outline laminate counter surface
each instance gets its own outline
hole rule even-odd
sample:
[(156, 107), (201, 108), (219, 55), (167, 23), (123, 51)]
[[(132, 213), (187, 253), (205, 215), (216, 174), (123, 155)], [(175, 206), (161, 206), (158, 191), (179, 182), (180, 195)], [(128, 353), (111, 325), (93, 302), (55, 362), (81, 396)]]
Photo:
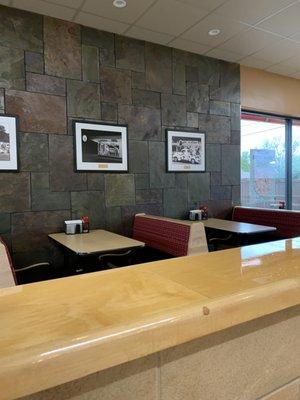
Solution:
[(94, 372), (102, 370), (223, 329), (291, 307), (300, 303), (300, 238), (297, 238), (211, 253), (172, 259), (123, 268), (8, 288), (0, 290), (0, 399), (13, 399), (79, 378)]

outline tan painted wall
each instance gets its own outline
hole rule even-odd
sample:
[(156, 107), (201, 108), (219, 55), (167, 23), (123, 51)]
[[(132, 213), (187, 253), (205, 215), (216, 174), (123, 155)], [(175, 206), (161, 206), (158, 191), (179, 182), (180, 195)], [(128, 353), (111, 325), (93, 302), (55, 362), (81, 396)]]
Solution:
[(241, 66), (241, 102), (242, 108), (251, 110), (268, 112), (277, 114), (300, 117), (300, 80), (271, 73), (262, 70)]

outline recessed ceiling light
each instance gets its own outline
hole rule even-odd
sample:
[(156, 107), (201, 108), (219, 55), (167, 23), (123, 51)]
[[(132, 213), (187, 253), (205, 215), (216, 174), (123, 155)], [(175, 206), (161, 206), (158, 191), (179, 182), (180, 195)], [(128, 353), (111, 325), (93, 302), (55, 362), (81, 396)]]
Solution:
[(221, 30), (216, 28), (214, 29), (210, 29), (208, 32), (209, 35), (212, 36), (216, 36), (220, 34), (221, 32)]
[(127, 4), (125, 0), (114, 0), (113, 3), (114, 6), (118, 8), (122, 8), (126, 7)]

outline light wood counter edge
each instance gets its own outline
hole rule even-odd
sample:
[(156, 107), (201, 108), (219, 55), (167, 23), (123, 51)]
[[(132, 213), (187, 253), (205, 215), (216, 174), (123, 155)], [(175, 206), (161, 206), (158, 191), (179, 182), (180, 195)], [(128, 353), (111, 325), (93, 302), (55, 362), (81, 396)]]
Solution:
[(81, 341), (70, 343), (55, 343), (48, 353), (38, 348), (28, 350), (2, 361), (0, 367), (0, 400), (11, 400), (71, 381), (102, 370), (187, 342), (218, 331), (227, 328), (300, 304), (300, 278), (293, 278), (280, 281), (227, 296), (212, 300), (207, 300), (188, 307), (177, 308), (163, 315), (145, 320), (139, 320), (134, 323), (99, 332), (95, 332)]

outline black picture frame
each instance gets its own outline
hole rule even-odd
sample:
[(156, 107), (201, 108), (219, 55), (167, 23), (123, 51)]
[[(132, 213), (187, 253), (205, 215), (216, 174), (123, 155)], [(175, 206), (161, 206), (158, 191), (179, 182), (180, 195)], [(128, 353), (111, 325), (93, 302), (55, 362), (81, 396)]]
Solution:
[(196, 130), (175, 129), (166, 129), (166, 171), (174, 173), (175, 172), (201, 173), (206, 171), (206, 138), (205, 134)]
[[(0, 116), (0, 172), (19, 172), (19, 123), (18, 116), (10, 114), (1, 113)], [(9, 135), (6, 139), (5, 135)]]
[(128, 142), (128, 125), (115, 124), (96, 121), (73, 120), (74, 146), (74, 150), (75, 172), (98, 172), (121, 173), (127, 173), (129, 169)]

